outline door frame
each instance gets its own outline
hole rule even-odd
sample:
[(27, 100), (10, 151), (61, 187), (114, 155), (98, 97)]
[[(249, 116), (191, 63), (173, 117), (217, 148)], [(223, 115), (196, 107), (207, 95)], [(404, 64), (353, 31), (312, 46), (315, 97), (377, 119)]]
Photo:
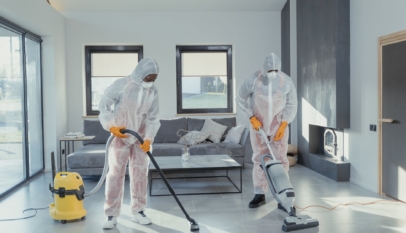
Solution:
[(378, 40), (378, 95), (378, 99), (379, 104), (378, 109), (378, 193), (382, 195), (387, 195), (382, 192), (382, 124), (386, 122), (382, 118), (382, 81), (383, 83), (382, 76), (382, 47), (386, 45), (397, 43), (402, 41), (406, 41), (406, 30), (405, 30), (379, 37)]

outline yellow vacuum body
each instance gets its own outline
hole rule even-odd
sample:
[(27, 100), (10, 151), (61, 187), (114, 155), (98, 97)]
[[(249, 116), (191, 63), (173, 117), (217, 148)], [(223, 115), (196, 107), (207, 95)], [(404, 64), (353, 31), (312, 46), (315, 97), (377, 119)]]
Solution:
[(78, 173), (74, 172), (60, 172), (55, 175), (54, 182), (54, 188), (49, 183), (49, 190), (53, 193), (54, 197), (54, 203), (50, 203), (49, 210), (50, 216), (55, 220), (61, 220), (62, 223), (66, 223), (66, 221), (79, 219), (84, 220), (86, 215), (86, 211), (83, 206), (84, 192), (84, 184), (82, 178)]

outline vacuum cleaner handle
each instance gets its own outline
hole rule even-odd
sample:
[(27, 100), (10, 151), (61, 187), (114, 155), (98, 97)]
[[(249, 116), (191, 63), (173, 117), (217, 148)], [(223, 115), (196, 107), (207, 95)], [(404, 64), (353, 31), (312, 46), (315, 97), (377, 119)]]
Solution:
[(132, 135), (137, 138), (140, 142), (142, 145), (144, 142), (144, 141), (138, 133), (134, 131), (127, 129), (122, 129), (119, 131), (123, 134), (127, 133)]
[[(147, 153), (151, 161), (160, 175), (170, 192), (174, 198), (181, 209), (183, 213), (191, 225), (191, 231), (198, 231), (199, 227), (197, 223), (194, 219), (190, 217), (177, 197), (174, 190), (173, 189), (168, 182), (166, 177), (155, 160), (150, 151), (147, 152)], [(139, 134), (131, 130), (127, 129), (121, 129), (120, 132), (124, 134), (125, 133), (131, 134), (137, 138), (142, 145), (145, 141), (141, 138)]]
[(269, 141), (267, 136), (262, 128), (263, 127), (259, 127), (259, 130), (258, 130), (261, 135), (265, 141), (269, 150), (273, 160), (277, 161), (276, 157), (275, 157), (270, 145), (270, 141)]

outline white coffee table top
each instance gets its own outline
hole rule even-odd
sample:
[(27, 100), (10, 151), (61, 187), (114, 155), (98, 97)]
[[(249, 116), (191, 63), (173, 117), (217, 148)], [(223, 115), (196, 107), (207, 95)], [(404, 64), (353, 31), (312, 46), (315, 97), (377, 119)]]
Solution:
[[(224, 154), (220, 154), (218, 155), (191, 155), (188, 162), (183, 162), (181, 156), (164, 156), (154, 157), (159, 167), (163, 170), (186, 170), (190, 169), (194, 170), (205, 169), (239, 168), (242, 166), (228, 155)], [(151, 161), (149, 168), (152, 171), (156, 171), (155, 167)]]

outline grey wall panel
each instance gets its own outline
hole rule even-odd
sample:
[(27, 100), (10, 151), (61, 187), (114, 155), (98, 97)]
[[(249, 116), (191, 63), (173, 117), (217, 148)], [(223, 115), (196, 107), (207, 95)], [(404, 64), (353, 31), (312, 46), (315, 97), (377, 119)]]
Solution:
[(309, 134), (309, 124), (339, 129), (350, 128), (350, 26), (349, 22), (350, 18), (350, 7), (349, 0), (298, 0), (297, 5), (297, 61), (298, 69), (297, 85), (299, 106), (298, 109), (298, 144), (300, 153), (299, 162), (305, 165), (313, 164), (309, 155), (309, 140), (313, 140)]
[[(290, 60), (290, 0), (287, 0), (283, 9), (282, 8), (281, 17), (281, 51), (281, 58), (282, 66), (281, 68), (283, 72), (290, 76), (291, 63)], [(289, 127), (289, 138), (288, 143), (291, 143), (291, 127)]]
[(282, 52), (281, 56), (282, 66), (282, 71), (287, 74), (290, 75), (290, 0), (288, 0), (282, 10), (281, 15), (281, 44)]

